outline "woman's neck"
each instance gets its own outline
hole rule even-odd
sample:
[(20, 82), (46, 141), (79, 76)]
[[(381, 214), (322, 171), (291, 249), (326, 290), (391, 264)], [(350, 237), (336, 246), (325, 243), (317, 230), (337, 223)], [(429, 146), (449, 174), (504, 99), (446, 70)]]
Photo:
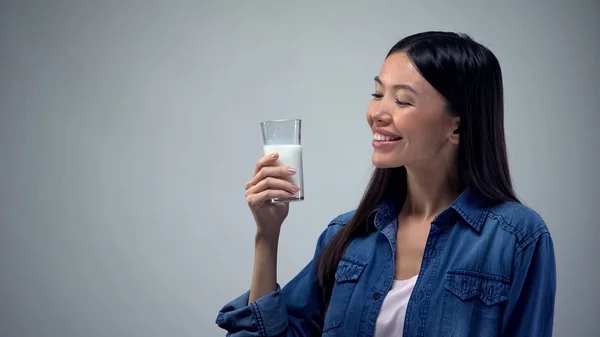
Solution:
[(405, 216), (416, 217), (429, 220), (448, 207), (454, 201), (461, 191), (458, 175), (454, 168), (436, 166), (413, 168), (407, 168), (407, 195), (402, 209), (401, 214)]

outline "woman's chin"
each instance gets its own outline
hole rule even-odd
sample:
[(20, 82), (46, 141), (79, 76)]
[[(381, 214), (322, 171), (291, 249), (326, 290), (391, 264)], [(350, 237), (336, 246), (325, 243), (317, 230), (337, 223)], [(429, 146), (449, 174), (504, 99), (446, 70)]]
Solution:
[(383, 154), (375, 152), (372, 156), (372, 162), (375, 167), (381, 169), (394, 168), (399, 167), (404, 165), (397, 159), (399, 158), (393, 158), (387, 154)]

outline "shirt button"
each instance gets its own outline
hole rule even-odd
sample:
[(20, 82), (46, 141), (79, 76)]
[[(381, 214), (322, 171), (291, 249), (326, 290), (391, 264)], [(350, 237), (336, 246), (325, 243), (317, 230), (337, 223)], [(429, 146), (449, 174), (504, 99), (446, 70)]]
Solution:
[(373, 299), (378, 300), (381, 296), (382, 295), (378, 292), (374, 292), (376, 293), (372, 293), (374, 294), (372, 295)]

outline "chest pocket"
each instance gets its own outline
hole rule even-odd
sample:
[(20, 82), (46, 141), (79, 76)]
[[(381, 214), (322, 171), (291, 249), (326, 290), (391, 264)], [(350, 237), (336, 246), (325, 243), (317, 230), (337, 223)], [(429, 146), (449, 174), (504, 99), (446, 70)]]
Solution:
[(444, 319), (442, 336), (450, 336), (457, 331), (466, 331), (476, 332), (476, 336), (495, 336), (500, 332), (502, 313), (504, 309), (504, 304), (507, 299), (510, 286), (509, 280), (501, 276), (469, 270), (449, 271), (445, 280)]
[(327, 313), (325, 318), (323, 332), (342, 326), (356, 286), (365, 267), (366, 263), (361, 262), (351, 257), (343, 256), (338, 265), (335, 276), (335, 281)]

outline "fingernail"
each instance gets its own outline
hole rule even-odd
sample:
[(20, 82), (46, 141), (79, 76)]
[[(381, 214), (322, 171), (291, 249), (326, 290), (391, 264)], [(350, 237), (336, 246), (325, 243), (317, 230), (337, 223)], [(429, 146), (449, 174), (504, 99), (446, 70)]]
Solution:
[(292, 168), (288, 168), (288, 173), (292, 175), (296, 173), (297, 172), (296, 170)]
[(296, 192), (300, 191), (300, 187), (296, 186), (294, 186), (293, 189), (294, 192)]
[(270, 157), (273, 159), (277, 158), (277, 154), (275, 153), (273, 153), (273, 155), (272, 153)]

